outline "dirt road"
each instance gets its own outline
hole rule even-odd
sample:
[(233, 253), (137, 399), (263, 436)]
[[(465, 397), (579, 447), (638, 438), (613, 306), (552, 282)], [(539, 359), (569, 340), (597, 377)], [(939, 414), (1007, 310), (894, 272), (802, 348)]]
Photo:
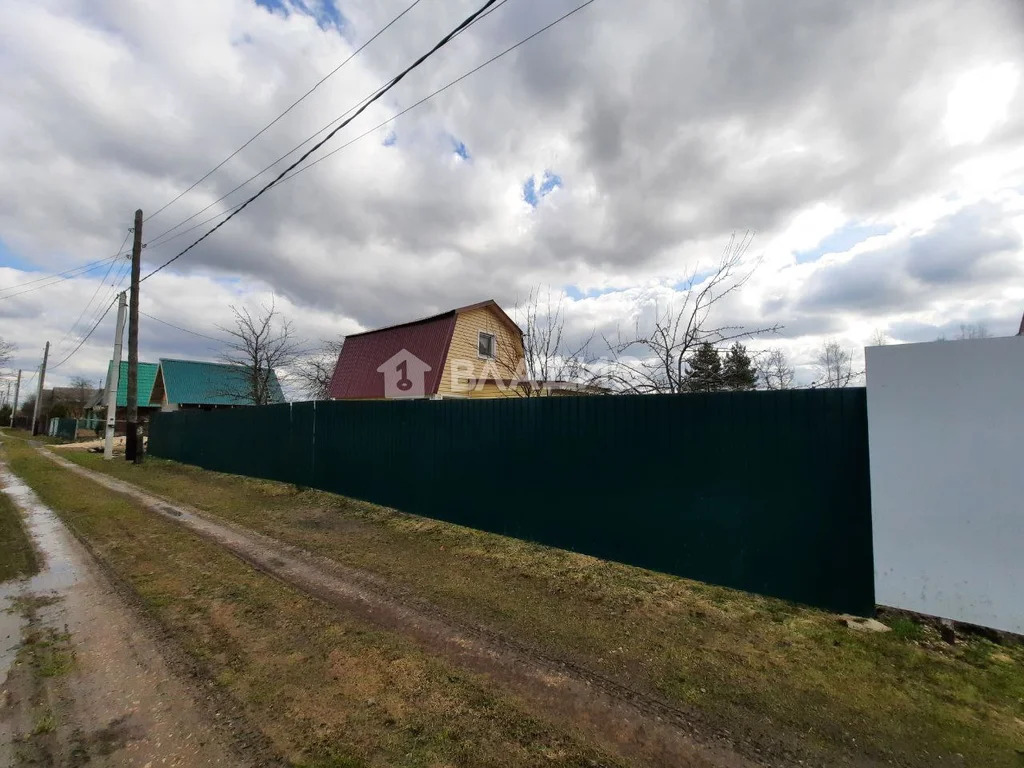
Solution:
[(0, 695), (0, 765), (121, 766), (238, 766), (249, 764), (232, 751), (230, 736), (216, 725), (216, 717), (202, 703), (197, 691), (186, 681), (173, 674), (156, 641), (147, 632), (86, 551), (47, 507), (0, 462), (0, 485), (21, 510), (44, 566), (35, 577), (0, 585), (0, 679), (5, 680)]
[(45, 450), (39, 451), (70, 471), (123, 494), (229, 550), (253, 566), (324, 601), (384, 627), (412, 637), (429, 650), (495, 680), (553, 720), (575, 730), (582, 729), (599, 745), (644, 764), (722, 768), (735, 768), (796, 763), (786, 755), (739, 754), (734, 747), (734, 734), (712, 732), (697, 716), (656, 697), (635, 690), (565, 660), (550, 658), (508, 637), (460, 622), (435, 607), (399, 593), (372, 575), (343, 567), (336, 563), (161, 498), (132, 485), (83, 468)]

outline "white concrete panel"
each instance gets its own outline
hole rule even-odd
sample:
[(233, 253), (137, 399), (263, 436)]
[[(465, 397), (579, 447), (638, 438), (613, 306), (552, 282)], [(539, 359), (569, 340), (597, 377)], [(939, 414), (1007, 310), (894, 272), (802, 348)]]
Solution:
[(1024, 336), (875, 347), (866, 349), (867, 387), (876, 595), (877, 603), (1024, 634)]

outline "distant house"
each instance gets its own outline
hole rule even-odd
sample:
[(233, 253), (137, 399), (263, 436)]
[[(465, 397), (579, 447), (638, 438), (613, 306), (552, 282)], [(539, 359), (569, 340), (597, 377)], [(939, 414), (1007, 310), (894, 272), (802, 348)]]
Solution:
[[(161, 359), (152, 388), (152, 402), (163, 411), (173, 411), (181, 409), (197, 409), (206, 410), (250, 406), (254, 404), (250, 395), (245, 367), (230, 364), (171, 359)], [(271, 372), (270, 388), (272, 402), (278, 403), (286, 401), (275, 373)]]
[(57, 406), (61, 406), (62, 417), (79, 418), (85, 416), (88, 408), (96, 398), (97, 392), (94, 388), (64, 387), (56, 387), (44, 391), (41, 406), (41, 413), (48, 415), (55, 411)]
[(499, 397), (505, 395), (496, 380), (511, 378), (523, 357), (522, 331), (492, 299), (418, 320), (347, 336), (335, 368), (330, 387), (331, 399), (382, 399), (386, 397)]
[(595, 393), (600, 389), (566, 382), (530, 382), (525, 374), (523, 332), (495, 301), (488, 300), (421, 319), (347, 336), (336, 364), (329, 390), (331, 399), (428, 398), (432, 399), (517, 397), (529, 392), (547, 395), (571, 395)]

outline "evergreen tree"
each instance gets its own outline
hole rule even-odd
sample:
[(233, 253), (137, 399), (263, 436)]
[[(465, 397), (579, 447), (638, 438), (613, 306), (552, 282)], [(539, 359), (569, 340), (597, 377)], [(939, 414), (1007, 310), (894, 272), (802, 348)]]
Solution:
[(718, 352), (710, 342), (703, 342), (687, 360), (689, 371), (687, 375), (687, 390), (695, 392), (710, 392), (722, 389), (722, 363)]
[(757, 381), (757, 373), (744, 346), (737, 342), (729, 349), (724, 359), (722, 377), (724, 387), (731, 390), (743, 391), (755, 389)]

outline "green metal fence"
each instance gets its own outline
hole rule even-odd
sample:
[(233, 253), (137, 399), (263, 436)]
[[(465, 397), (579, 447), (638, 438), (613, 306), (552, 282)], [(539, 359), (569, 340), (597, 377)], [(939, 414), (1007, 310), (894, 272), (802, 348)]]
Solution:
[(67, 440), (75, 440), (77, 433), (77, 420), (73, 418), (55, 418), (49, 420), (47, 432), (48, 436), (61, 438)]
[(152, 418), (150, 453), (220, 471), (284, 481), (331, 491), (417, 514), (722, 585), (780, 597), (830, 609), (865, 614), (874, 608), (865, 390), (851, 389), (649, 396), (427, 401), (317, 402), (206, 412), (159, 413)]

